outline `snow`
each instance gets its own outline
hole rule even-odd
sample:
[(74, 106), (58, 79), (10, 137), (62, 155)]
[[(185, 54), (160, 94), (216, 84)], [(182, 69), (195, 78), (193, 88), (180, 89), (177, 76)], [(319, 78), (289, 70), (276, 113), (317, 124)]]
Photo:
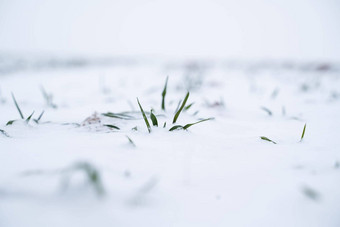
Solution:
[[(301, 64), (291, 65), (276, 63), (199, 62), (142, 61), (128, 66), (121, 64), (110, 66), (93, 65), (89, 67), (28, 69), (1, 74), (0, 129), (5, 130), (10, 137), (0, 135), (0, 226), (169, 226), (339, 226), (340, 194), (340, 159), (339, 146), (340, 125), (339, 114), (340, 80), (338, 67), (332, 65), (331, 70), (323, 65)], [(193, 123), (200, 118), (216, 118), (193, 126), (187, 131), (181, 130), (168, 132), (178, 101), (184, 97), (189, 87), (190, 91), (189, 103), (196, 102), (187, 112), (181, 113), (177, 124)], [(138, 108), (137, 96), (146, 112), (153, 108), (160, 124), (167, 122), (167, 128), (153, 127), (149, 134)], [(27, 125), (22, 119), (6, 126), (7, 121), (20, 118), (11, 97), (12, 91), (25, 117), (34, 112), (34, 120), (45, 109), (40, 125), (31, 120)], [(134, 120), (123, 120), (103, 117), (100, 113), (133, 111)], [(78, 167), (85, 164), (99, 172), (99, 184), (91, 184), (84, 169)], [(161, 110), (161, 94), (167, 74), (169, 79), (166, 101), (166, 113)], [(53, 98), (56, 109), (47, 106), (41, 92), (41, 85)], [(95, 120), (90, 124), (83, 121), (95, 113), (100, 117), (101, 123)], [(103, 124), (112, 124), (118, 126), (120, 130), (106, 128)], [(300, 142), (303, 126), (307, 124), (305, 138)], [(259, 136), (266, 136), (278, 144), (261, 140)], [(270, 117), (262, 108), (267, 108), (273, 113)], [(102, 186), (104, 193), (98, 191), (97, 185)], [(128, 141), (127, 136), (133, 140), (135, 147)], [(138, 130), (132, 130), (136, 125)]]

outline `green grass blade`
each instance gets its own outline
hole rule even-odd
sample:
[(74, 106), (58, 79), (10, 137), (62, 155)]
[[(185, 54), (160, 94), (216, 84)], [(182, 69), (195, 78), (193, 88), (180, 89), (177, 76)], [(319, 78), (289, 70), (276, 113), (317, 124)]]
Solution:
[(185, 107), (184, 110), (185, 111), (189, 110), (195, 103), (194, 102), (190, 104)]
[(305, 133), (306, 128), (306, 124), (305, 123), (301, 137), (300, 142), (303, 140)]
[(183, 129), (183, 126), (179, 125), (177, 125), (173, 126), (173, 127), (169, 129), (169, 131), (180, 130), (178, 129)]
[(274, 143), (274, 144), (278, 144), (277, 143), (268, 138), (264, 136), (259, 137), (263, 140)]
[(136, 147), (135, 143), (133, 141), (130, 137), (126, 135), (126, 137), (131, 145), (134, 147)]
[(168, 78), (167, 76), (164, 88), (162, 94), (162, 102), (161, 106), (162, 110), (166, 111), (165, 110), (165, 98), (167, 91)]
[(28, 122), (29, 124), (29, 122), (33, 115), (35, 111), (33, 111), (31, 115), (25, 120), (27, 124)]
[(15, 98), (13, 93), (11, 93), (12, 97), (13, 100), (18, 111), (20, 115), (21, 119), (24, 119), (24, 117), (18, 104)]
[(188, 91), (181, 106), (175, 115), (173, 120), (173, 124), (176, 123), (177, 120), (187, 101), (189, 97), (189, 93), (190, 94)]
[(272, 111), (265, 107), (261, 107), (262, 110), (266, 112), (269, 116), (272, 116), (273, 115)]
[(7, 134), (7, 132), (1, 129), (0, 128), (0, 133), (7, 137), (11, 137)]
[(150, 116), (150, 117), (152, 121), (153, 126), (157, 126), (158, 128), (158, 122), (156, 116), (154, 115), (152, 110), (151, 109)]
[(44, 114), (44, 111), (42, 111), (38, 118), (39, 119), (36, 119), (37, 124), (41, 119)]
[(17, 120), (11, 120), (7, 122), (6, 126), (11, 125)]
[(140, 108), (140, 110), (144, 119), (146, 125), (149, 133), (151, 133), (151, 127), (144, 111), (137, 97), (137, 101)]
[(107, 117), (120, 119), (125, 120), (132, 120), (136, 119), (132, 116), (126, 113), (118, 113), (106, 112), (108, 113), (103, 113), (102, 115)]
[(120, 128), (114, 125), (106, 124), (103, 125), (112, 129), (115, 129), (120, 130)]
[(188, 124), (187, 124), (182, 128), (186, 130), (187, 129), (192, 126), (196, 124), (210, 120), (213, 120), (215, 118), (206, 118), (208, 119), (203, 119), (194, 123)]
[(166, 126), (166, 122), (164, 122), (163, 127), (164, 129)]

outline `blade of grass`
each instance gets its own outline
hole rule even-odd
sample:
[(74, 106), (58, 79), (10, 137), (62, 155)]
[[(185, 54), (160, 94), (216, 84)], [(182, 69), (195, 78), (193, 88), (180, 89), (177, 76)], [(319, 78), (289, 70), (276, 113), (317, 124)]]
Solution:
[(208, 119), (203, 119), (194, 123), (187, 124), (182, 128), (186, 130), (187, 129), (192, 126), (196, 124), (210, 120), (213, 120), (215, 118), (206, 118)]
[(167, 92), (167, 88), (168, 78), (167, 76), (164, 88), (162, 94), (162, 102), (161, 106), (162, 110), (166, 111), (165, 110), (165, 97)]
[(104, 124), (104, 126), (114, 129), (120, 130), (120, 128), (114, 125), (106, 124)]
[(301, 137), (300, 142), (303, 140), (305, 133), (306, 128), (306, 124), (305, 123)]
[(21, 119), (24, 119), (24, 117), (18, 104), (15, 98), (13, 93), (11, 93), (12, 97), (13, 100), (18, 111), (20, 115)]
[(44, 112), (43, 110), (39, 116), (35, 121), (37, 124), (39, 122), (44, 114)]
[(135, 143), (133, 141), (130, 137), (126, 135), (126, 137), (131, 145), (134, 147), (136, 147)]
[(183, 129), (183, 126), (179, 125), (177, 125), (173, 126), (173, 127), (169, 129), (169, 131), (180, 130), (178, 129)]
[(11, 120), (7, 122), (6, 125), (6, 126), (11, 125), (17, 120)]
[(264, 136), (259, 137), (263, 140), (274, 143), (274, 144), (278, 144), (277, 143), (268, 138)]
[(184, 110), (185, 111), (189, 110), (195, 103), (194, 102), (190, 104), (185, 107)]
[(7, 132), (1, 129), (0, 128), (0, 133), (7, 137), (11, 137), (7, 134)]
[(262, 110), (266, 112), (269, 116), (272, 116), (273, 115), (272, 111), (265, 107), (261, 107)]
[(156, 116), (154, 115), (152, 110), (151, 109), (150, 116), (150, 117), (152, 121), (153, 126), (157, 126), (158, 128), (158, 122)]
[(205, 121), (212, 120), (215, 118), (206, 118), (208, 119), (203, 119), (194, 123), (186, 124), (185, 126), (177, 125), (176, 125), (171, 128), (170, 129), (169, 131), (179, 130), (181, 129), (186, 130), (190, 127), (194, 125)]
[(104, 113), (101, 115), (108, 117), (120, 119), (127, 120), (131, 120), (136, 119), (133, 116), (129, 115), (126, 113), (118, 113), (106, 112), (108, 113)]
[(181, 106), (175, 115), (173, 120), (173, 124), (176, 123), (177, 120), (187, 101), (189, 97), (189, 93), (190, 94), (188, 91), (185, 97)]
[(25, 120), (27, 124), (28, 122), (29, 124), (29, 122), (33, 115), (35, 111), (33, 111), (31, 115)]
[(176, 108), (174, 112), (174, 114), (178, 112), (176, 111), (178, 111), (180, 106), (182, 102), (182, 100), (179, 100), (179, 101)]
[(140, 110), (144, 119), (146, 125), (149, 133), (151, 133), (151, 127), (144, 111), (137, 97), (137, 101), (140, 108)]

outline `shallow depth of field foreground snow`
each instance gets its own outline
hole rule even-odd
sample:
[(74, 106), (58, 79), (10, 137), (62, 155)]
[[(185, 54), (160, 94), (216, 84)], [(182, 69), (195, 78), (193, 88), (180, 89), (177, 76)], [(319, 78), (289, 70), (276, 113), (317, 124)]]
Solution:
[[(0, 129), (5, 130), (0, 136), (0, 227), (42, 226), (340, 226), (340, 71), (325, 65), (316, 65), (262, 64), (202, 63), (172, 64), (147, 62), (139, 64), (48, 70), (49, 69), (21, 71), (0, 75)], [(194, 102), (190, 109), (181, 113), (176, 124), (184, 125), (202, 118), (215, 118), (193, 126), (186, 130), (169, 131), (178, 102), (184, 98), (188, 89), (190, 94), (187, 104)], [(161, 127), (153, 127), (149, 134), (138, 107), (136, 96), (140, 101), (143, 109), (149, 113), (152, 107)], [(35, 110), (28, 124), (23, 120), (16, 121), (11, 125), (6, 126), (7, 121), (21, 118), (10, 95), (12, 91), (26, 119)], [(165, 112), (161, 110), (161, 95), (167, 75), (169, 76)], [(109, 112), (118, 113), (128, 111), (129, 119), (109, 118), (101, 114)], [(53, 97), (48, 104), (42, 94), (41, 87)], [(299, 143), (305, 122), (307, 124), (304, 139)], [(43, 109), (45, 112), (38, 124), (33, 120), (38, 118)], [(276, 144), (260, 139), (262, 135), (276, 142)], [(120, 130), (108, 127), (104, 125), (116, 125)]]

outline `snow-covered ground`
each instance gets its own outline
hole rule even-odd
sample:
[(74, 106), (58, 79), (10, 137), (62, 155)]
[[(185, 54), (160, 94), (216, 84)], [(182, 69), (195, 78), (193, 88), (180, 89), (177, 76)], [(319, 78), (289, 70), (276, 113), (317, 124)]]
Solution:
[[(340, 76), (339, 68), (328, 65), (269, 63), (201, 62), (173, 63), (150, 61), (138, 64), (105, 66), (95, 65), (89, 67), (48, 69), (44, 68), (3, 73), (0, 78), (0, 129), (5, 130), (0, 136), (0, 226), (6, 227), (37, 226), (309, 226), (340, 226), (340, 220)], [(169, 131), (178, 102), (185, 97), (188, 89), (190, 94), (187, 104), (194, 103), (189, 109), (181, 113), (176, 124), (182, 125), (195, 122), (201, 118), (215, 118), (183, 130)], [(147, 113), (152, 109), (161, 127), (152, 127), (150, 134), (139, 111), (136, 96)], [(10, 95), (12, 91), (25, 118), (35, 111), (31, 121), (19, 120), (6, 126), (7, 121), (21, 118)], [(168, 74), (169, 78), (165, 103), (166, 111), (161, 110), (162, 92)], [(127, 119), (105, 117), (101, 114), (127, 112)], [(304, 139), (300, 142), (303, 126), (307, 124)], [(259, 136), (265, 136), (278, 144), (261, 140)], [(44, 109), (44, 114), (38, 123), (34, 121)], [(50, 98), (48, 103), (42, 92), (42, 87)], [(103, 125), (114, 125), (120, 129), (113, 129)]]

